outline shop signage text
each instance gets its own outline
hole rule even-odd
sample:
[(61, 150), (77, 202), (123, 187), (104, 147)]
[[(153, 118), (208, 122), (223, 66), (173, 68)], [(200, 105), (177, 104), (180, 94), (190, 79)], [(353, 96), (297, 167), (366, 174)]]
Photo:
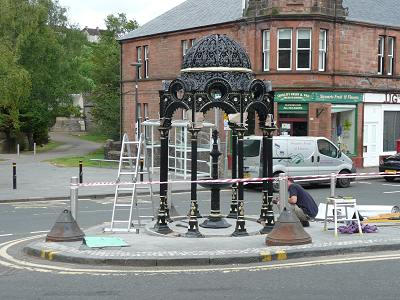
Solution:
[(285, 111), (308, 111), (308, 105), (304, 103), (279, 103), (278, 109), (280, 112)]
[(363, 101), (363, 97), (361, 93), (335, 92), (275, 92), (275, 102), (300, 102), (304, 103), (313, 102), (319, 102), (340, 103), (344, 104), (349, 103), (358, 103)]
[(400, 104), (400, 94), (386, 94), (385, 100), (384, 103), (387, 104)]

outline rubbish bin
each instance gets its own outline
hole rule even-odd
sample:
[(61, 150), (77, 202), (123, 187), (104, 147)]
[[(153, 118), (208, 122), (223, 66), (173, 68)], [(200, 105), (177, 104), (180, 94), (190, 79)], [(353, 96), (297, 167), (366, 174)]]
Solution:
[(396, 140), (396, 152), (399, 153), (400, 153), (400, 139)]

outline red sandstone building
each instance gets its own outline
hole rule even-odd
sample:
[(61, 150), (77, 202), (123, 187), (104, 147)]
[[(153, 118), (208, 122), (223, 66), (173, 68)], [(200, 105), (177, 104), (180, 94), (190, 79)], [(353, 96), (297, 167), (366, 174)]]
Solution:
[[(162, 86), (162, 81), (175, 79), (179, 73), (185, 52), (198, 38), (215, 33), (226, 34), (240, 43), (247, 51), (251, 60), (253, 70), (257, 78), (271, 81), (275, 95), (275, 110), (280, 134), (322, 136), (329, 138), (351, 157), (357, 166), (377, 166), (380, 156), (395, 152), (396, 139), (400, 139), (400, 85), (399, 76), (400, 68), (398, 42), (400, 35), (400, 7), (397, 0), (188, 0), (121, 38), (122, 94), (122, 131), (132, 133), (134, 129), (134, 117), (135, 75), (139, 76), (138, 93), (140, 117), (158, 118), (159, 97), (158, 92)], [(138, 61), (142, 63), (138, 74), (131, 64)], [(254, 122), (250, 115), (250, 123)]]

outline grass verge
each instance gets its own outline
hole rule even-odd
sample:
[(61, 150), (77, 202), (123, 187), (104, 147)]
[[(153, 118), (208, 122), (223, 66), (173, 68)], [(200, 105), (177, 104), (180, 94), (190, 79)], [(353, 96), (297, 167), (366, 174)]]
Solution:
[(63, 167), (78, 167), (79, 165), (79, 161), (82, 160), (83, 166), (84, 167), (117, 167), (118, 165), (117, 163), (107, 162), (103, 162), (93, 161), (89, 159), (103, 159), (104, 157), (104, 152), (103, 148), (100, 148), (83, 156), (68, 156), (56, 158), (54, 159), (48, 160), (49, 162), (56, 166)]

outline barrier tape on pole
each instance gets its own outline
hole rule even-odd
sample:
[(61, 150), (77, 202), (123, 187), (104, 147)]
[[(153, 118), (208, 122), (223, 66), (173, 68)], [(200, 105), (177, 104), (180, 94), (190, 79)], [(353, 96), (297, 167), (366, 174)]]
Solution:
[[(177, 180), (175, 181), (163, 182), (159, 181), (135, 182), (137, 183), (129, 182), (90, 182), (74, 184), (71, 184), (71, 186), (87, 187), (100, 186), (129, 185), (137, 184), (135, 185), (160, 184), (166, 184), (168, 183), (172, 184), (179, 183), (201, 183), (205, 181), (203, 180), (190, 181), (186, 180)], [(363, 178), (386, 177), (391, 177), (400, 176), (400, 172), (376, 172), (374, 173), (354, 173), (336, 174), (336, 178)], [(223, 179), (207, 180), (208, 183), (235, 183), (240, 182), (247, 183), (251, 183), (277, 180), (277, 177), (267, 177), (263, 178), (253, 178), (231, 179)], [(297, 182), (306, 181), (329, 180), (331, 175), (327, 174), (328, 175), (320, 175), (298, 176), (289, 176)]]

